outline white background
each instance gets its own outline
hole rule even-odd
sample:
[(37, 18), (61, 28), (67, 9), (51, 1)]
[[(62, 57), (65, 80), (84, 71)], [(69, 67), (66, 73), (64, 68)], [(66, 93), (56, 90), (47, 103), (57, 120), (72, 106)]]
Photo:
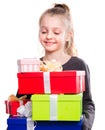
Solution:
[(79, 52), (79, 56), (85, 60), (89, 66), (91, 74), (91, 88), (93, 97), (96, 107), (96, 116), (92, 130), (103, 130), (105, 126), (104, 124), (105, 110), (104, 100), (105, 98), (104, 89), (105, 85), (105, 81), (104, 77), (105, 69), (104, 57), (105, 53), (104, 49), (105, 39), (104, 37), (105, 33), (105, 16), (104, 12), (105, 12), (104, 0), (63, 0), (59, 1), (59, 0), (22, 0), (0, 0), (0, 130), (6, 130), (6, 121), (8, 116), (5, 112), (5, 106), (4, 102), (10, 94), (15, 94), (17, 90), (18, 86), (17, 81), (17, 59), (22, 58), (32, 58), (36, 56), (39, 57), (41, 53), (40, 44), (38, 40), (38, 20), (41, 14), (46, 8), (50, 7), (53, 3), (57, 3), (59, 2), (63, 3), (67, 3), (71, 8), (72, 15), (74, 23), (75, 37), (75, 42), (77, 46)]

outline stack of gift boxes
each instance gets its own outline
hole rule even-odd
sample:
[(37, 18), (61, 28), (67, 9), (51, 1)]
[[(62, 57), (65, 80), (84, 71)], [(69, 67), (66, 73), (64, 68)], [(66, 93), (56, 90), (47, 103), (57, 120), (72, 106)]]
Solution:
[[(85, 90), (85, 73), (84, 71), (74, 70), (70, 70), (58, 72), (41, 72), (40, 69), (40, 61), (35, 59), (22, 59), (18, 60), (18, 71), (17, 75), (18, 81), (18, 90), (19, 94), (31, 94), (31, 100), (30, 98), (31, 104), (31, 116), (30, 117), (20, 116), (21, 117), (15, 116), (7, 118), (8, 130), (14, 130), (15, 126), (18, 130), (41, 130), (45, 129), (47, 130), (51, 130), (55, 129), (55, 130), (59, 129), (64, 130), (64, 129), (71, 130), (81, 130), (82, 122), (82, 99), (83, 93)], [(6, 112), (10, 114), (9, 109), (14, 107), (15, 112), (11, 114), (13, 115), (17, 115), (17, 110), (21, 102), (17, 102), (17, 107), (15, 101), (10, 107), (10, 102), (6, 101)], [(28, 123), (31, 127), (28, 128)], [(25, 105), (24, 101), (23, 100), (22, 105), (24, 102)]]

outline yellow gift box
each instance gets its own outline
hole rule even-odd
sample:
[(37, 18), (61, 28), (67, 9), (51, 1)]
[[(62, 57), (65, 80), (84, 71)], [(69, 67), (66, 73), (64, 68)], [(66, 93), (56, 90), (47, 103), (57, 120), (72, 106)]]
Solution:
[(53, 120), (66, 121), (79, 121), (81, 117), (82, 113), (82, 93), (78, 93), (80, 94), (65, 94), (67, 95), (62, 94), (56, 95), (58, 94), (35, 94), (31, 96), (32, 106), (32, 120), (51, 120), (55, 121)]

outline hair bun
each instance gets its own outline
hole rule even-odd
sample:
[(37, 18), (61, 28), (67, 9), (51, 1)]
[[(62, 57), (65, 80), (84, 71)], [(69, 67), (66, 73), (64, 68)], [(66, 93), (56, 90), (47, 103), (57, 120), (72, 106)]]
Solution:
[(54, 8), (60, 8), (64, 9), (64, 10), (69, 12), (69, 7), (65, 4), (55, 4)]
[(63, 5), (61, 4), (55, 4), (54, 8), (55, 7), (58, 7), (63, 8)]

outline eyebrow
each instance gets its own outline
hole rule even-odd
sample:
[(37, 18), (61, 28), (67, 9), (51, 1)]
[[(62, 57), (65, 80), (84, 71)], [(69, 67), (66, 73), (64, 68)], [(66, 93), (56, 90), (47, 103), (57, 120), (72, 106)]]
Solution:
[[(41, 26), (41, 29), (47, 29), (49, 27), (45, 26)], [(53, 29), (61, 30), (60, 27), (53, 27)]]

